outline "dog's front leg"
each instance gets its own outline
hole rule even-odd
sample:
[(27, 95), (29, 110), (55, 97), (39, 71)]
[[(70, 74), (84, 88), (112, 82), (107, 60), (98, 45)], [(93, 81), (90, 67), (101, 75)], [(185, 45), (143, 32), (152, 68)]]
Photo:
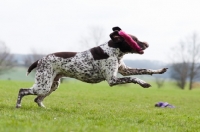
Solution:
[(159, 70), (145, 69), (136, 69), (128, 67), (123, 63), (121, 63), (120, 68), (119, 66), (118, 72), (124, 76), (137, 75), (141, 75), (145, 74), (149, 75), (156, 74), (162, 74), (166, 72), (168, 68), (158, 69)]
[(118, 65), (118, 60), (114, 58), (109, 58), (111, 59), (107, 59), (106, 62), (103, 67), (105, 68), (103, 68), (104, 70), (104, 74), (105, 78), (111, 87), (112, 86), (120, 84), (133, 83), (138, 84), (144, 88), (147, 88), (151, 86), (151, 85), (142, 80), (138, 79), (139, 78), (129, 77), (122, 77), (118, 78), (117, 76), (118, 68), (119, 63)]
[(132, 77), (126, 77), (118, 78), (114, 76), (110, 77), (112, 78), (107, 79), (108, 82), (110, 86), (112, 86), (120, 84), (133, 83), (138, 84), (144, 88), (148, 88), (152, 86), (151, 85), (140, 79)]

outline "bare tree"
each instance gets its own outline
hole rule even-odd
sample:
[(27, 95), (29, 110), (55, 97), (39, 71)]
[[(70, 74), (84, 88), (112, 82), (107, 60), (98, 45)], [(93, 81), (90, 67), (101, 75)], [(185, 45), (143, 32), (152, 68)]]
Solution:
[(182, 41), (178, 47), (175, 47), (173, 58), (174, 60), (172, 64), (172, 70), (171, 74), (172, 78), (176, 80), (177, 84), (180, 88), (184, 89), (184, 88), (186, 84), (187, 80), (189, 80), (189, 88), (191, 91), (194, 82), (200, 77), (200, 55), (200, 40), (198, 37), (197, 33), (193, 33), (192, 35), (187, 37), (184, 41)]
[(4, 42), (0, 41), (0, 74), (4, 74), (4, 73), (12, 68), (13, 68), (14, 64), (13, 57), (10, 53), (10, 51), (8, 47), (6, 46)]
[(175, 80), (176, 84), (179, 88), (184, 89), (186, 85), (188, 75), (188, 71), (189, 67), (187, 55), (187, 49), (186, 45), (182, 42), (178, 45), (176, 46), (171, 50), (175, 51), (172, 53), (174, 53), (171, 58), (172, 62), (171, 67), (171, 78)]
[(186, 85), (187, 81), (188, 74), (189, 64), (185, 62), (180, 62), (182, 63), (173, 63), (171, 67), (172, 71), (171, 72), (171, 78), (175, 80), (176, 82), (176, 84), (179, 88), (184, 89)]
[(188, 43), (189, 45), (188, 51), (188, 55), (190, 55), (189, 58), (190, 67), (189, 68), (189, 88), (191, 91), (194, 82), (196, 82), (194, 81), (200, 77), (199, 72), (200, 74), (200, 40), (197, 34), (195, 33), (193, 33), (190, 39), (187, 39), (186, 44)]
[(85, 37), (84, 35), (81, 40), (81, 43), (85, 46), (90, 48), (94, 46), (98, 46), (98, 45), (102, 44), (105, 39), (105, 31), (102, 27), (94, 26), (93, 27), (89, 27), (88, 30), (88, 32)]

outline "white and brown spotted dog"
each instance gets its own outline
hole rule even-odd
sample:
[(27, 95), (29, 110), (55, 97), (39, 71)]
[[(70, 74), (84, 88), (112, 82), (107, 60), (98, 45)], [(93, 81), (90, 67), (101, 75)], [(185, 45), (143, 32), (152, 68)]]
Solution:
[(42, 102), (46, 96), (50, 95), (54, 91), (58, 88), (60, 82), (60, 78), (65, 77), (69, 77), (73, 78), (89, 83), (97, 83), (106, 80), (111, 87), (118, 84), (133, 83), (138, 84), (144, 88), (150, 87), (151, 85), (140, 79), (133, 77), (117, 77), (117, 72), (125, 76), (146, 74), (150, 75), (155, 74), (161, 74), (166, 72), (167, 68), (157, 70), (143, 69), (137, 69), (131, 68), (126, 66), (122, 60), (122, 58), (125, 54), (132, 53), (137, 53), (142, 54), (144, 50), (148, 47), (147, 43), (139, 41), (135, 36), (129, 35), (136, 45), (134, 46), (138, 46), (141, 50), (139, 51), (128, 43), (128, 41), (118, 32), (122, 30), (118, 27), (113, 27), (113, 33), (110, 34), (111, 40), (97, 47), (81, 52), (61, 52), (50, 54), (43, 58), (35, 62), (29, 67), (28, 72), (29, 74), (36, 67), (35, 84), (31, 88), (25, 89), (23, 88), (19, 90), (18, 99), (17, 98), (16, 108), (21, 108), (21, 100), (23, 96), (30, 95), (37, 95), (34, 101), (41, 107), (45, 107)]

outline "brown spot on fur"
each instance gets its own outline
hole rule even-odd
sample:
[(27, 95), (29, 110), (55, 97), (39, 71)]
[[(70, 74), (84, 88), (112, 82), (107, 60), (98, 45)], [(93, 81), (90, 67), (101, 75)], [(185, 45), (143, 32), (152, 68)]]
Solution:
[(90, 50), (90, 51), (95, 61), (96, 60), (107, 59), (109, 57), (107, 53), (106, 53), (98, 46), (99, 47), (95, 47), (91, 49)]
[(53, 53), (56, 57), (60, 57), (65, 59), (68, 58), (74, 57), (77, 53), (78, 52), (56, 52), (58, 53)]

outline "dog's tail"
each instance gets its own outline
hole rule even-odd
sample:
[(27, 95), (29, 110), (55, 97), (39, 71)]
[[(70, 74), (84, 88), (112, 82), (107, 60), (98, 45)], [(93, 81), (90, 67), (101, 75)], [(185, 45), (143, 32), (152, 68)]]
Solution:
[(28, 75), (33, 69), (37, 67), (38, 63), (39, 60), (35, 61), (28, 69), (26, 74), (28, 77)]

